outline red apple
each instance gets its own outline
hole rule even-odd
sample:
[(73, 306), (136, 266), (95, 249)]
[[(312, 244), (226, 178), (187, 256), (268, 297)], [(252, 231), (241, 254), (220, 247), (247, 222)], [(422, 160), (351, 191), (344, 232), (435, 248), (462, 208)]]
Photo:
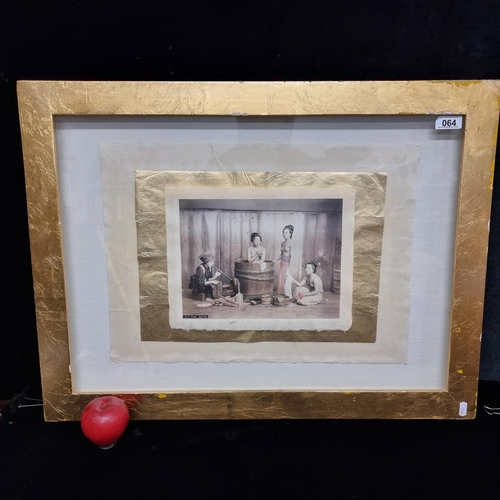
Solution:
[(111, 448), (121, 436), (127, 427), (129, 420), (129, 411), (126, 404), (120, 399), (114, 396), (103, 396), (95, 399), (86, 405), (81, 416), (81, 427), (84, 434), (88, 439), (102, 448)]

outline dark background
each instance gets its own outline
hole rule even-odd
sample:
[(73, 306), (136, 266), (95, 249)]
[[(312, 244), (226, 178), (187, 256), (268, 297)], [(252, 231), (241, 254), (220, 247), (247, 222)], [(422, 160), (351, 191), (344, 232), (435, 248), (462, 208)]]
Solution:
[[(3, 300), (0, 321), (0, 399), (8, 400), (25, 390), (32, 398), (40, 394), (38, 358), (26, 214), (22, 156), (15, 87), (19, 79), (230, 81), (273, 80), (389, 80), (500, 79), (500, 1), (346, 1), (298, 2), (291, 0), (236, 2), (226, 5), (192, 1), (134, 2), (67, 0), (63, 2), (5, 1), (0, 5), (0, 125)], [(334, 498), (500, 498), (497, 420), (485, 414), (481, 406), (500, 404), (497, 383), (481, 382), (478, 420), (471, 422), (326, 422), (133, 422), (115, 449), (105, 452), (85, 441), (76, 424), (43, 424), (38, 407), (6, 411), (0, 429), (0, 497), (9, 498), (76, 498), (94, 496), (197, 497), (202, 495), (285, 494), (329, 495)], [(499, 299), (500, 257), (500, 188), (497, 174), (493, 201), (480, 378), (484, 381), (500, 379)]]

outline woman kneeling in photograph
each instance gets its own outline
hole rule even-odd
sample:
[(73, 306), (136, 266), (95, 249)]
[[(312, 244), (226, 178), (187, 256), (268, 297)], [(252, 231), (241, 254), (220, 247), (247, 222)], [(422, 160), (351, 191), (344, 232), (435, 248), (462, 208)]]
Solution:
[(222, 274), (213, 268), (214, 262), (214, 256), (209, 253), (204, 253), (198, 257), (202, 262), (196, 269), (194, 279), (197, 287), (205, 287), (205, 290), (210, 292), (211, 298), (218, 299), (222, 297), (222, 282), (216, 279)]
[(297, 304), (307, 306), (315, 305), (320, 303), (323, 297), (323, 285), (321, 280), (317, 274), (315, 274), (318, 264), (316, 261), (309, 261), (305, 267), (306, 276), (299, 282), (292, 278), (292, 280), (297, 286), (294, 292), (294, 299)]

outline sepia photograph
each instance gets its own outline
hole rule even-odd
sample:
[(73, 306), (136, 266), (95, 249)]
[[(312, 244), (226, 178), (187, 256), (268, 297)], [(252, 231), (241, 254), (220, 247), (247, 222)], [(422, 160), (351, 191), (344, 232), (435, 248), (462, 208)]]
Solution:
[(225, 199), (184, 199), (179, 201), (182, 272), (182, 318), (197, 319), (271, 319), (338, 318), (340, 309), (343, 199), (249, 199), (245, 200)]

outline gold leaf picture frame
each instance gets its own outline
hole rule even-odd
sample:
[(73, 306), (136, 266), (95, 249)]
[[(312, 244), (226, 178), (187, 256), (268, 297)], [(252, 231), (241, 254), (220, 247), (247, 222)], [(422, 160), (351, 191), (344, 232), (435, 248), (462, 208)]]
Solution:
[[(389, 82), (84, 82), (18, 81), (18, 94), (24, 156), (31, 250), (45, 416), (48, 421), (78, 420), (85, 405), (96, 396), (111, 393), (124, 395), (135, 419), (360, 418), (474, 418), (475, 412), (493, 170), (500, 102), (500, 85), (497, 81)], [(235, 168), (242, 172), (268, 171), (267, 167), (300, 173), (300, 163), (314, 171), (344, 170), (369, 171), (374, 165), (381, 173), (402, 161), (401, 147), (383, 148), (386, 162), (378, 165), (372, 145), (381, 129), (396, 141), (399, 130), (406, 134), (403, 142), (417, 157), (418, 175), (406, 184), (415, 197), (406, 196), (408, 214), (415, 208), (415, 227), (423, 224), (426, 195), (433, 189), (433, 172), (439, 175), (441, 159), (457, 159), (449, 191), (442, 178), (440, 187), (450, 201), (440, 206), (448, 228), (453, 227), (453, 244), (440, 250), (450, 286), (438, 313), (441, 320), (425, 323), (423, 309), (406, 306), (408, 331), (392, 361), (384, 358), (383, 329), (379, 324), (375, 343), (365, 344), (380, 351), (379, 366), (371, 363), (372, 350), (340, 360), (342, 347), (328, 345), (330, 359), (278, 356), (281, 345), (273, 355), (273, 342), (259, 342), (269, 354), (223, 360), (211, 358), (210, 347), (203, 343), (188, 357), (156, 359), (161, 342), (138, 346), (141, 359), (113, 359), (113, 334), (99, 304), (88, 301), (80, 307), (76, 261), (87, 263), (90, 276), (94, 271), (92, 258), (79, 255), (75, 238), (91, 233), (102, 238), (94, 253), (105, 263), (107, 250), (105, 223), (94, 216), (106, 210), (106, 196), (125, 196), (131, 227), (135, 227), (133, 199), (134, 180), (119, 184), (120, 166), (129, 163), (132, 170), (146, 170), (139, 160), (156, 170), (156, 157), (172, 170), (196, 171), (204, 147), (216, 164), (206, 163), (208, 171)], [(432, 289), (433, 280), (416, 263), (420, 257), (414, 251), (412, 260), (405, 255), (410, 274), (402, 273), (410, 305), (422, 299), (414, 287), (417, 274)], [(426, 349), (432, 350), (436, 338), (442, 347), (435, 384), (424, 382)], [(102, 153), (86, 153), (83, 145), (81, 159), (68, 153), (77, 134), (92, 134)], [(81, 337), (99, 332), (108, 348), (96, 347), (107, 371), (94, 364), (92, 350), (79, 349)], [(115, 159), (116, 186), (105, 192), (98, 176), (109, 158)], [(106, 158), (110, 139), (102, 130), (121, 130), (129, 143)], [(159, 144), (198, 126), (200, 140), (182, 138), (164, 154)], [(95, 168), (89, 182), (95, 182), (83, 194), (71, 195), (80, 188), (79, 177), (91, 163)], [(391, 385), (389, 373), (410, 370), (414, 363), (421, 363), (407, 382)], [(430, 137), (434, 153), (413, 147), (412, 134)], [(105, 279), (130, 279), (131, 266), (127, 264)], [(112, 374), (116, 366), (145, 383), (129, 383), (127, 378)], [(131, 311), (139, 308), (139, 299), (121, 288)], [(381, 284), (392, 255), (382, 248)], [(440, 117), (451, 121), (438, 131), (433, 123)], [(313, 142), (319, 130), (328, 131), (321, 145)], [(159, 145), (146, 147), (141, 130), (148, 130), (147, 143)], [(453, 118), (462, 118), (463, 128), (452, 125)], [(352, 161), (342, 163), (341, 157), (347, 150)], [(70, 219), (71, 210), (77, 210), (80, 218)], [(428, 261), (438, 260), (431, 247)], [(124, 326), (135, 321), (123, 314)], [(387, 173), (389, 198), (389, 182), (398, 175)], [(107, 298), (108, 288), (101, 287), (102, 296)], [(237, 373), (233, 386), (228, 374)], [(188, 348), (179, 342), (179, 354)], [(164, 373), (176, 373), (171, 381)], [(139, 151), (137, 167), (132, 160)], [(377, 382), (378, 371), (386, 374)], [(224, 140), (213, 140), (217, 132)], [(294, 136), (304, 131), (299, 142)], [(84, 318), (93, 318), (83, 326)]]

